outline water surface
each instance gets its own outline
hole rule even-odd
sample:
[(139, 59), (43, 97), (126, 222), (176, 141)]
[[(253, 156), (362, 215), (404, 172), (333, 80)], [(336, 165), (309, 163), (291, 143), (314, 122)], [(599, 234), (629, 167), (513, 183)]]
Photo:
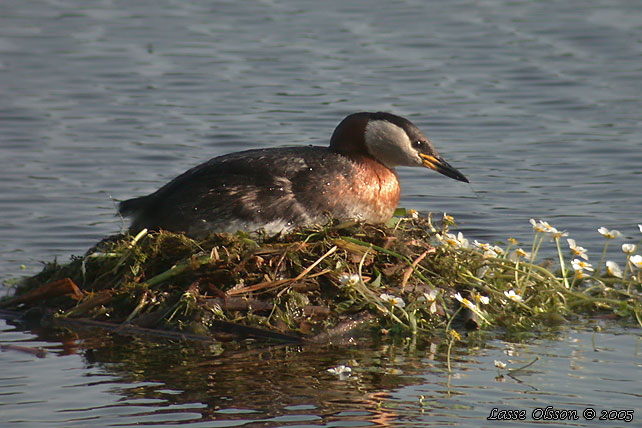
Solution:
[[(452, 374), (447, 374), (446, 345), (441, 339), (404, 342), (362, 343), (340, 348), (318, 347), (270, 346), (242, 343), (223, 351), (219, 346), (190, 343), (173, 343), (110, 335), (100, 331), (57, 332), (33, 330), (27, 332), (2, 322), (0, 326), (2, 343), (10, 342), (47, 350), (45, 359), (13, 351), (0, 352), (0, 365), (12, 368), (0, 377), (0, 389), (3, 393), (2, 418), (12, 426), (56, 425), (61, 426), (112, 426), (189, 424), (199, 426), (413, 426), (497, 426), (498, 421), (486, 421), (493, 408), (527, 411), (526, 423), (536, 424), (537, 410), (549, 406), (582, 414), (587, 409), (594, 409), (599, 417), (602, 410), (633, 408), (639, 417), (639, 377), (633, 378), (626, 373), (638, 373), (642, 364), (641, 341), (637, 330), (610, 329), (596, 336), (584, 329), (563, 329), (551, 336), (520, 344), (506, 342), (487, 334), (471, 334), (464, 345), (452, 350)], [(629, 426), (623, 422), (587, 421), (581, 415), (579, 421), (560, 421), (554, 426)], [(515, 369), (532, 361), (538, 356), (542, 359), (522, 372), (510, 375), (495, 368), (494, 361), (499, 359)], [(326, 370), (345, 364), (352, 368), (351, 376), (339, 377)], [(501, 426), (524, 426), (522, 422), (502, 421)], [(38, 411), (25, 412), (27, 406)]]
[[(207, 1), (4, 1), (0, 8), (0, 279), (36, 272), (44, 261), (81, 254), (98, 240), (123, 228), (113, 202), (149, 193), (188, 168), (217, 155), (242, 149), (297, 144), (326, 144), (336, 124), (351, 111), (386, 110), (408, 117), (428, 135), (444, 157), (472, 180), (469, 186), (422, 169), (400, 169), (403, 207), (454, 215), (466, 236), (490, 242), (516, 236), (527, 246), (531, 236), (528, 218), (544, 218), (588, 248), (596, 264), (603, 240), (595, 230), (602, 225), (621, 230), (626, 237), (611, 246), (610, 257), (619, 257), (619, 243), (640, 240), (642, 164), (640, 112), (642, 108), (642, 10), (635, 1), (509, 1), (503, 0), (427, 2), (416, 0), (380, 2), (300, 1), (211, 2)], [(454, 377), (443, 375), (443, 363), (428, 350), (373, 345), (371, 357), (354, 350), (276, 350), (265, 355), (273, 372), (253, 380), (243, 374), (261, 365), (260, 351), (248, 351), (238, 366), (234, 358), (199, 370), (200, 383), (188, 383), (180, 369), (162, 378), (158, 355), (141, 357), (149, 345), (118, 342), (114, 356), (109, 341), (99, 345), (71, 335), (69, 342), (3, 324), (2, 342), (32, 343), (51, 350), (43, 360), (8, 351), (2, 354), (1, 416), (15, 425), (112, 425), (189, 423), (226, 426), (251, 422), (268, 425), (483, 425), (491, 406), (500, 400), (528, 410), (540, 405), (628, 407), (640, 402), (631, 380), (640, 380), (639, 331), (606, 326), (607, 351), (593, 352), (589, 333), (571, 328), (554, 338), (538, 338), (521, 346), (520, 363), (540, 354), (542, 363), (523, 379), (496, 381), (493, 364), (512, 344), (494, 340), (474, 352), (460, 352)], [(324, 369), (348, 361), (351, 355), (365, 368), (345, 382), (329, 376)], [(185, 349), (170, 346), (165, 352), (179, 365)], [(426, 408), (418, 406), (418, 395), (428, 396)], [(242, 377), (228, 387), (228, 377), (232, 373)], [(128, 364), (126, 352), (136, 354), (137, 362)], [(382, 369), (401, 370), (399, 377)]]

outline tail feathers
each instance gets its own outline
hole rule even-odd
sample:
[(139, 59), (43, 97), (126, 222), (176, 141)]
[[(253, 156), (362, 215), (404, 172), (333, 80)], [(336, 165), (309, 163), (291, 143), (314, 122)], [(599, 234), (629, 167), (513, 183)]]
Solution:
[(138, 217), (145, 211), (149, 204), (149, 196), (145, 196), (141, 197), (135, 198), (120, 202), (118, 210), (120, 214), (124, 217)]

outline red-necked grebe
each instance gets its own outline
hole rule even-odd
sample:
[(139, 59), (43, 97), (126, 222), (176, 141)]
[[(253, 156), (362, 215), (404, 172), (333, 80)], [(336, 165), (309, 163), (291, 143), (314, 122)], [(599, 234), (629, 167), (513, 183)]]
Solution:
[(297, 225), (326, 223), (330, 217), (380, 223), (387, 221), (396, 209), (400, 192), (399, 182), (394, 167), (399, 166), (424, 166), (456, 180), (468, 182), (465, 176), (442, 159), (419, 129), (406, 119), (389, 113), (373, 113), (363, 112), (349, 115), (336, 128), (331, 138), (329, 147), (310, 146), (304, 147), (257, 149), (228, 154), (214, 158), (187, 171), (150, 195), (124, 201), (119, 204), (120, 214), (133, 217), (131, 229), (136, 232), (143, 228), (181, 232), (196, 237), (212, 232), (263, 229), (269, 233), (290, 229)]

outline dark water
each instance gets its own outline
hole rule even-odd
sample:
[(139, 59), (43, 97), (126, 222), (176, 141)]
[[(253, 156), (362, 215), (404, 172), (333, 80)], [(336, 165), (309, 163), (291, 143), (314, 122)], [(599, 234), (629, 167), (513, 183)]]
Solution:
[[(528, 422), (537, 423), (538, 409), (549, 407), (578, 412), (579, 421), (561, 421), (555, 426), (634, 426), (639, 419), (640, 401), (639, 377), (633, 379), (629, 373), (639, 373), (642, 362), (642, 343), (637, 330), (614, 329), (596, 336), (581, 330), (564, 330), (552, 338), (531, 340), (529, 344), (514, 344), (473, 335), (466, 340), (468, 345), (452, 350), (452, 375), (447, 374), (446, 345), (437, 341), (380, 344), (370, 343), (340, 348), (272, 347), (242, 344), (222, 352), (218, 346), (153, 342), (89, 331), (70, 333), (45, 331), (26, 333), (0, 321), (1, 340), (47, 350), (45, 359), (11, 350), (0, 354), (0, 364), (5, 367), (0, 377), (3, 420), (13, 426), (109, 426), (193, 424), (199, 426), (489, 426), (496, 426), (497, 421), (486, 421), (493, 408), (525, 410)], [(603, 409), (634, 409), (634, 423), (598, 421)], [(538, 356), (542, 359), (521, 373), (510, 376), (500, 375), (494, 365), (496, 359), (515, 369), (532, 361)], [(340, 364), (349, 365), (353, 371), (349, 377), (341, 378), (326, 371)], [(594, 423), (584, 420), (583, 411), (593, 408), (598, 414)], [(505, 421), (499, 426), (517, 426), (512, 421)]]
[[(642, 196), (642, 12), (637, 1), (390, 1), (386, 2), (294, 1), (217, 2), (203, 1), (4, 1), (0, 8), (0, 279), (37, 271), (41, 261), (82, 253), (99, 239), (122, 228), (112, 201), (149, 193), (189, 167), (217, 155), (241, 149), (289, 144), (325, 144), (337, 123), (351, 111), (386, 110), (410, 117), (429, 137), (445, 157), (472, 180), (470, 187), (424, 170), (401, 169), (403, 207), (454, 215), (467, 237), (491, 241), (512, 236), (528, 242), (531, 232), (528, 218), (545, 218), (589, 249), (596, 264), (602, 243), (597, 227), (619, 228), (632, 243), (640, 239)], [(95, 362), (82, 353), (67, 352), (61, 344), (5, 325), (2, 342), (35, 341), (52, 350), (43, 360), (8, 352), (1, 356), (0, 414), (17, 425), (160, 424), (184, 420), (205, 425), (229, 426), (250, 421), (272, 425), (426, 425), (441, 423), (479, 426), (483, 415), (500, 399), (530, 410), (540, 404), (630, 406), (640, 403), (630, 380), (640, 380), (639, 331), (613, 329), (601, 335), (612, 350), (595, 354), (589, 346), (590, 334), (570, 329), (557, 340), (538, 339), (524, 346), (528, 357), (541, 354), (547, 362), (525, 380), (497, 383), (493, 363), (509, 345), (498, 341), (475, 353), (462, 353), (456, 378), (448, 378), (421, 352), (375, 348), (371, 353), (385, 356), (383, 366), (403, 371), (399, 378), (365, 372), (344, 383), (328, 376), (324, 369), (336, 363), (345, 364), (344, 351), (279, 350), (270, 362), (276, 369), (254, 390), (210, 384), (188, 384), (156, 377), (153, 370), (139, 371), (120, 355)], [(246, 364), (203, 368), (202, 377), (229, 369), (236, 374), (254, 370), (254, 353)], [(421, 393), (438, 404), (422, 410), (416, 404)], [(306, 373), (289, 372), (278, 380), (279, 368), (294, 365)], [(300, 399), (289, 400), (299, 379), (305, 384)], [(182, 353), (181, 347), (168, 347), (166, 354)], [(619, 241), (610, 256), (618, 259)], [(354, 353), (357, 362), (370, 354)]]

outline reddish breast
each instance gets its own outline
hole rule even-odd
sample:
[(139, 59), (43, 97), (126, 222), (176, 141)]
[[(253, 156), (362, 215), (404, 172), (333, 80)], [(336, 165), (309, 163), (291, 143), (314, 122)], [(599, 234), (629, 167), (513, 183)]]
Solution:
[(346, 217), (356, 218), (375, 223), (381, 223), (387, 221), (393, 214), (399, 200), (400, 192), (399, 182), (395, 172), (368, 156), (353, 156), (354, 168), (351, 175), (342, 186), (338, 186), (340, 197), (345, 201)]

